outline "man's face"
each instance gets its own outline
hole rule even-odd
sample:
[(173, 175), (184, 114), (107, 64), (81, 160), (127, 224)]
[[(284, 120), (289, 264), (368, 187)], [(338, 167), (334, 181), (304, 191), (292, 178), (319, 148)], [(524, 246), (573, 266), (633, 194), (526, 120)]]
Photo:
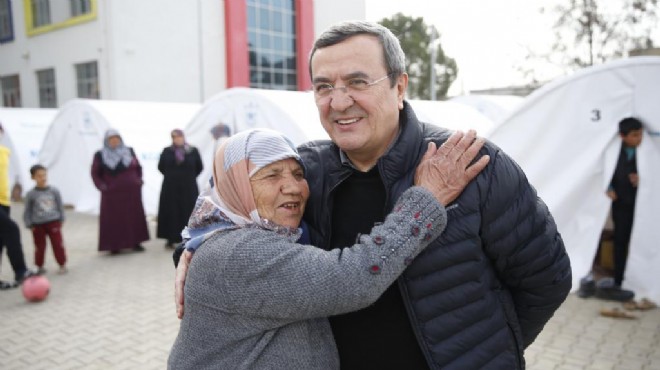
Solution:
[(626, 146), (631, 147), (635, 147), (639, 146), (642, 140), (642, 129), (637, 129), (639, 130), (631, 130), (628, 134), (624, 135), (621, 135), (622, 140)]
[[(338, 88), (324, 98), (315, 97), (322, 125), (330, 137), (342, 150), (346, 152), (353, 162), (368, 162), (377, 160), (386, 150), (398, 132), (399, 110), (403, 108), (403, 99), (408, 80), (405, 73), (398, 78), (396, 86), (391, 87), (389, 77), (361, 91), (344, 91)], [(381, 44), (375, 36), (365, 35), (356, 35), (337, 44), (319, 49), (315, 53), (311, 61), (312, 78), (313, 84), (327, 83), (336, 87), (347, 86), (352, 79), (361, 79), (370, 83), (386, 76), (388, 72), (384, 64), (384, 57)]]

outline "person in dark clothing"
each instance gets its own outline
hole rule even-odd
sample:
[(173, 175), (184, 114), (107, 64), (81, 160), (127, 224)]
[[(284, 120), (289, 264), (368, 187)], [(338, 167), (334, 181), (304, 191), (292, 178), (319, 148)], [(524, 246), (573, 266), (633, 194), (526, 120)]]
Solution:
[(118, 254), (123, 249), (131, 249), (135, 251), (144, 251), (144, 247), (140, 243), (149, 240), (149, 234), (142, 199), (141, 189), (143, 184), (142, 175), (142, 168), (132, 148), (124, 145), (122, 138), (116, 130), (110, 129), (105, 133), (104, 147), (95, 153), (92, 166), (91, 173), (94, 184), (101, 193), (99, 240), (99, 251), (108, 251), (112, 254)]
[(35, 272), (29, 269), (26, 265), (22, 246), (20, 238), (20, 231), (17, 224), (9, 217), (9, 207), (4, 206), (0, 206), (0, 241), (0, 257), (5, 246), (7, 247), (7, 255), (15, 276), (15, 281), (4, 281), (0, 280), (0, 290), (4, 290), (18, 287), (26, 278), (36, 274)]
[(629, 117), (619, 122), (619, 135), (622, 141), (620, 152), (612, 178), (606, 194), (612, 201), (611, 211), (614, 228), (613, 248), (614, 270), (614, 283), (613, 287), (598, 288), (595, 295), (600, 298), (626, 301), (634, 298), (634, 292), (621, 288), (624, 276), (633, 224), (637, 188), (640, 180), (637, 172), (636, 149), (642, 142), (642, 124), (637, 118)]
[(163, 149), (158, 162), (158, 169), (163, 175), (162, 185), (160, 195), (158, 212), (157, 237), (166, 240), (166, 248), (173, 248), (175, 243), (181, 242), (181, 232), (186, 225), (193, 209), (199, 192), (196, 179), (203, 169), (203, 165), (200, 154), (196, 148), (186, 143), (183, 131), (179, 129), (171, 131), (172, 145)]
[[(572, 283), (570, 262), (552, 216), (517, 164), (494, 144), (486, 142), (480, 153), (490, 156), (489, 164), (448, 208), (448, 227), (426, 250), (413, 259), (403, 275), (372, 305), (362, 310), (329, 318), (338, 350), (342, 370), (363, 369), (524, 369), (524, 349), (532, 343), (570, 291)], [(430, 141), (441, 146), (452, 132), (419, 121), (405, 98), (408, 81), (405, 65), (405, 56), (395, 35), (383, 26), (371, 22), (349, 21), (332, 26), (317, 39), (310, 54), (310, 73), (320, 121), (331, 139), (304, 144), (298, 149), (307, 169), (305, 174), (311, 190), (304, 218), (314, 245), (327, 250), (346, 247), (376, 224), (381, 223), (403, 192), (414, 184), (415, 171)], [(187, 265), (179, 263), (176, 284), (182, 286)], [(180, 287), (176, 294), (176, 305), (183, 305)]]
[[(0, 280), (0, 290), (15, 288), (26, 278), (34, 274), (32, 270), (28, 269), (26, 265), (20, 237), (20, 231), (17, 224), (10, 218), (10, 211), (9, 170), (11, 151), (6, 147), (0, 144), (0, 258), (2, 257), (2, 253), (5, 246), (7, 247), (7, 254), (11, 266), (14, 272), (15, 281), (4, 281)], [(4, 134), (4, 128), (0, 123), (0, 141)]]

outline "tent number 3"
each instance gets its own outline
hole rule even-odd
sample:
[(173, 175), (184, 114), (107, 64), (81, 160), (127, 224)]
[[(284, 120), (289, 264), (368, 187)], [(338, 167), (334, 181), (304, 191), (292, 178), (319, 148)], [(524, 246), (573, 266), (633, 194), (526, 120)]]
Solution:
[(592, 113), (591, 121), (596, 122), (596, 121), (600, 121), (601, 117), (601, 113), (599, 109), (594, 109), (590, 112)]

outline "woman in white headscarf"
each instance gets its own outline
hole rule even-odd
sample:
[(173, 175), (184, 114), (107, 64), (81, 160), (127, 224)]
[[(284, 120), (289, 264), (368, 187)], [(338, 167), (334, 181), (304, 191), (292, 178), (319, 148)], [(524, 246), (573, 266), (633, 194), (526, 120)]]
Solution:
[(121, 137), (117, 130), (109, 129), (105, 135), (103, 148), (95, 153), (91, 171), (94, 184), (101, 193), (99, 240), (98, 251), (108, 251), (112, 254), (117, 254), (123, 249), (131, 249), (137, 251), (144, 251), (143, 245), (139, 244), (149, 239), (149, 235), (142, 201), (141, 188), (143, 183), (142, 176), (142, 168), (132, 148), (125, 146)]
[[(185, 284), (185, 313), (168, 362), (169, 369), (339, 369), (339, 359), (327, 316), (358, 310), (371, 304), (394, 282), (409, 262), (443, 231), (446, 224), (445, 205), (457, 197), (468, 182), (485, 166), (487, 159), (478, 161), (473, 171), (460, 165), (446, 165), (449, 159), (431, 146), (417, 173), (416, 185), (403, 193), (393, 211), (382, 224), (374, 227), (369, 235), (360, 236), (352, 247), (327, 251), (297, 242), (301, 235), (300, 223), (310, 191), (304, 176), (304, 165), (293, 144), (281, 134), (268, 130), (253, 130), (239, 133), (224, 141), (214, 157), (212, 186), (201, 193), (183, 236), (187, 250), (195, 250)], [(482, 145), (481, 141), (468, 145), (457, 145), (459, 151), (471, 160)], [(464, 179), (448, 187), (446, 179)], [(456, 145), (459, 139), (455, 137), (447, 142)], [(473, 176), (460, 176), (471, 171)]]

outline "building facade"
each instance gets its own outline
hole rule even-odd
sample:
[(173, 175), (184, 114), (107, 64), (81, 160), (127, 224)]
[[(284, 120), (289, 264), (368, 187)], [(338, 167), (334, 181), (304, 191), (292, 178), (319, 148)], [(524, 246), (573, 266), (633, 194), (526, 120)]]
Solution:
[(2, 106), (35, 107), (58, 107), (73, 98), (178, 102), (201, 102), (228, 87), (243, 86), (272, 89), (305, 90), (310, 87), (307, 58), (315, 37), (328, 26), (343, 19), (365, 19), (365, 0), (139, 0), (0, 0), (0, 90), (2, 94)]

